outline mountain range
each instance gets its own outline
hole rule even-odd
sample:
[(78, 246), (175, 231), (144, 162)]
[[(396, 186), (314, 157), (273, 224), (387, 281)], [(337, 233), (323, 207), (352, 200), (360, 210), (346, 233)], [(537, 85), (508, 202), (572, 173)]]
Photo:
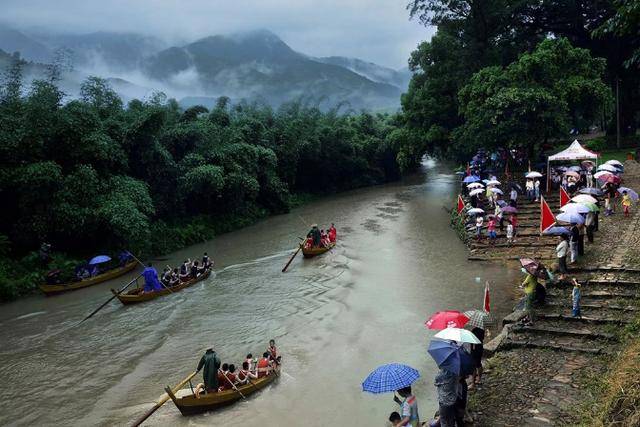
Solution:
[(51, 61), (59, 49), (66, 49), (75, 69), (65, 77), (65, 89), (72, 97), (83, 78), (89, 75), (97, 75), (108, 79), (112, 86), (125, 100), (142, 97), (154, 90), (162, 90), (169, 96), (177, 98), (184, 107), (199, 104), (211, 107), (219, 96), (227, 96), (236, 101), (242, 99), (264, 101), (275, 107), (287, 101), (300, 100), (326, 109), (344, 103), (354, 109), (393, 110), (398, 108), (400, 95), (406, 88), (411, 75), (408, 69), (396, 70), (358, 59), (338, 56), (326, 57), (314, 57), (295, 51), (276, 35), (266, 29), (236, 34), (211, 36), (180, 45), (170, 45), (158, 38), (132, 33), (117, 33), (99, 32), (81, 35), (65, 34), (28, 33), (0, 26), (0, 49), (8, 53), (19, 52), (22, 58), (39, 64)]

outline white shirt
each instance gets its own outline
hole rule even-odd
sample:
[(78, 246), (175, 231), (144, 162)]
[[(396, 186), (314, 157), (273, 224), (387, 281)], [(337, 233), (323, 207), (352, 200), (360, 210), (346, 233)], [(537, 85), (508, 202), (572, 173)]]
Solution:
[(566, 240), (564, 240), (558, 244), (556, 248), (557, 257), (560, 258), (565, 257), (567, 254), (568, 248), (568, 244)]
[(515, 201), (516, 199), (517, 201), (517, 191), (514, 189), (512, 189), (510, 195), (510, 199)]
[(476, 227), (482, 227), (483, 223), (483, 218), (482, 216), (478, 216), (476, 220)]

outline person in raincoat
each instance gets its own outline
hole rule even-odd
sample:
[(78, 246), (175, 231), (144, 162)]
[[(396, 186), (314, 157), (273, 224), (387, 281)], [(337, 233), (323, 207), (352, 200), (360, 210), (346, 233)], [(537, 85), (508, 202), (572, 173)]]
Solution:
[(142, 273), (145, 280), (144, 292), (152, 292), (162, 290), (163, 288), (158, 278), (158, 274), (155, 268), (149, 263)]
[(533, 325), (534, 319), (534, 305), (536, 297), (536, 289), (538, 284), (537, 280), (535, 276), (528, 272), (524, 268), (522, 269), (526, 274), (525, 280), (521, 283), (525, 294), (525, 311), (528, 318), (528, 323)]
[(214, 393), (218, 391), (219, 384), (218, 379), (218, 371), (221, 365), (221, 362), (215, 351), (210, 347), (201, 358), (197, 366), (197, 370), (198, 372), (204, 368), (203, 373), (203, 379), (204, 383), (201, 383), (196, 386), (196, 397), (199, 397), (200, 391), (205, 390), (209, 393)]
[(319, 229), (318, 228), (317, 224), (313, 224), (311, 229), (307, 235), (307, 238), (311, 238), (312, 240), (313, 247), (317, 247), (320, 246), (321, 240), (321, 233)]

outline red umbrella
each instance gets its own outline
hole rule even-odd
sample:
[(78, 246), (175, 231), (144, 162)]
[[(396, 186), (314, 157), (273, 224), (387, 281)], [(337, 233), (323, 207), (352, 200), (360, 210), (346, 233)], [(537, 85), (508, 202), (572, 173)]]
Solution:
[(450, 327), (461, 328), (469, 321), (469, 318), (462, 313), (458, 311), (442, 311), (438, 312), (433, 315), (425, 322), (425, 326), (429, 329), (440, 330), (445, 329)]
[(621, 178), (617, 176), (613, 175), (607, 175), (602, 177), (604, 182), (607, 183), (620, 184), (621, 182)]
[(521, 264), (527, 272), (535, 276), (542, 278), (546, 278), (546, 267), (541, 263), (533, 259), (529, 258), (521, 258), (520, 261)]

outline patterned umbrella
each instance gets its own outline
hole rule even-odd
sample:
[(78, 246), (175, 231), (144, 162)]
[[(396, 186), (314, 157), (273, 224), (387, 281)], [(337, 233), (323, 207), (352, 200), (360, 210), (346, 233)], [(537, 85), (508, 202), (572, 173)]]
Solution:
[(409, 386), (421, 376), (418, 371), (406, 365), (394, 363), (381, 366), (377, 368), (366, 378), (362, 384), (362, 390), (368, 392), (377, 394), (387, 392), (392, 392), (403, 388)]
[(464, 312), (464, 315), (469, 318), (469, 322), (465, 326), (472, 328), (479, 328), (484, 330), (488, 327), (495, 326), (495, 320), (491, 314), (481, 310), (474, 309)]

